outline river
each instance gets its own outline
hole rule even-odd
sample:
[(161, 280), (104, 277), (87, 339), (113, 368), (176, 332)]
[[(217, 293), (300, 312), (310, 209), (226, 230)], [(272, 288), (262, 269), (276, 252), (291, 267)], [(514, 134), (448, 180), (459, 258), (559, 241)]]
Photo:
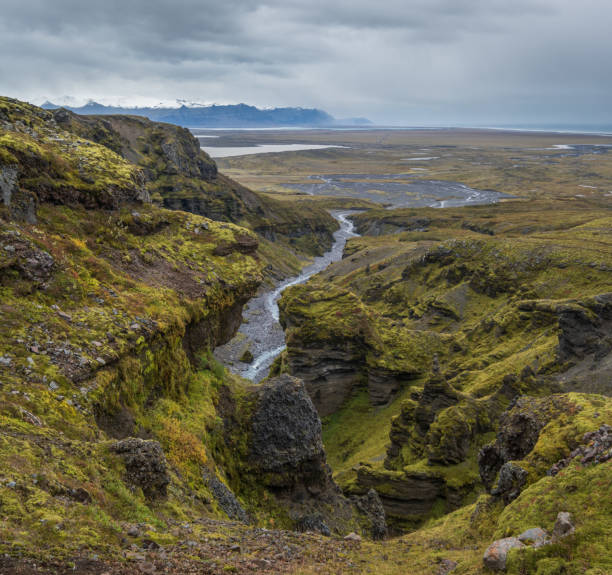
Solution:
[[(358, 236), (349, 217), (355, 211), (331, 211), (332, 216), (339, 222), (340, 228), (333, 234), (334, 242), (331, 249), (323, 255), (318, 257), (297, 276), (283, 281), (272, 290), (265, 292), (249, 301), (243, 312), (243, 321), (236, 336), (228, 343), (215, 349), (214, 356), (232, 372), (255, 382), (259, 382), (268, 375), (269, 369), (273, 362), (285, 348), (285, 336), (279, 321), (278, 301), (285, 288), (306, 282), (313, 275), (323, 270), (330, 264), (341, 259), (346, 242), (351, 237)], [(254, 358), (250, 363), (239, 361), (247, 348)]]

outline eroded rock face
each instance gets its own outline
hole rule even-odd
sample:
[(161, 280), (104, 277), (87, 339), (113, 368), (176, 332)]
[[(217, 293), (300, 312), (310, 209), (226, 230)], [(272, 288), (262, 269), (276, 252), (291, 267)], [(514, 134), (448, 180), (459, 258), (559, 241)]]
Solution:
[(397, 472), (381, 472), (373, 469), (366, 465), (358, 467), (357, 479), (360, 486), (369, 489), (375, 489), (380, 495), (386, 514), (398, 517), (409, 516), (423, 516), (430, 512), (437, 499), (445, 497), (445, 484), (444, 479), (434, 473), (420, 472), (401, 473)]
[(247, 255), (252, 255), (257, 251), (258, 245), (258, 241), (256, 237), (250, 235), (246, 234), (236, 234), (235, 241), (231, 242), (227, 241), (221, 243), (216, 246), (213, 251), (213, 255), (225, 257), (235, 252), (238, 252)]
[(354, 387), (360, 381), (361, 373), (358, 367), (362, 359), (362, 347), (351, 342), (347, 342), (341, 349), (323, 348), (311, 348), (291, 347), (288, 357), (288, 361), (291, 372), (299, 376), (304, 382), (321, 417), (325, 417), (339, 410), (351, 394)]
[(573, 359), (581, 359), (590, 354), (595, 353), (601, 350), (602, 345), (610, 346), (609, 324), (612, 319), (612, 297), (608, 294), (601, 294), (592, 309), (576, 306), (558, 310), (558, 319), (560, 331), (559, 336), (559, 356), (561, 361), (567, 361)]
[(37, 220), (36, 212), (38, 205), (38, 201), (36, 195), (25, 190), (21, 190), (18, 184), (19, 170), (17, 166), (10, 165), (8, 166), (0, 166), (0, 198), (7, 209), (9, 215), (12, 220), (29, 223), (30, 224), (36, 224)]
[(479, 471), (484, 485), (490, 488), (495, 480), (497, 474), (506, 462), (522, 459), (531, 452), (537, 442), (541, 429), (552, 419), (568, 409), (569, 405), (568, 399), (560, 396), (550, 396), (542, 398), (521, 397), (504, 412), (500, 419), (499, 429), (495, 442), (483, 447), (479, 454)]
[(137, 438), (128, 438), (117, 442), (113, 445), (112, 450), (121, 456), (125, 464), (128, 482), (134, 486), (141, 488), (146, 497), (153, 498), (166, 496), (167, 486), (171, 482), (167, 469), (167, 464), (165, 456), (159, 442), (152, 440), (145, 440)]
[(368, 369), (368, 392), (370, 403), (375, 406), (388, 404), (408, 380), (414, 378), (415, 374), (395, 371), (378, 367)]
[(7, 207), (11, 205), (11, 199), (17, 188), (17, 184), (18, 170), (17, 166), (0, 166), (0, 191), (3, 202)]

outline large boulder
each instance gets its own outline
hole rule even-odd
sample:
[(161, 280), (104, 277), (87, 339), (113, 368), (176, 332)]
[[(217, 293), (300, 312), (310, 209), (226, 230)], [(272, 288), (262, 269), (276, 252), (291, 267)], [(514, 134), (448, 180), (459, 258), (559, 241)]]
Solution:
[(489, 569), (496, 571), (504, 571), (506, 568), (507, 555), (510, 550), (516, 548), (524, 548), (525, 546), (517, 537), (510, 537), (494, 541), (486, 550), (483, 557), (484, 566)]
[(166, 496), (167, 486), (170, 482), (165, 455), (159, 442), (152, 440), (145, 440), (137, 438), (129, 438), (116, 442), (111, 449), (122, 457), (126, 468), (127, 480), (133, 487), (141, 488), (147, 498), (153, 498)]
[(387, 530), (384, 511), (380, 499), (375, 491), (371, 490), (364, 496), (350, 499), (344, 496), (333, 480), (323, 447), (321, 422), (316, 409), (302, 381), (288, 375), (283, 375), (265, 382), (255, 390), (249, 449), (249, 461), (252, 473), (264, 484), (268, 486), (281, 505), (285, 508), (299, 530), (317, 531), (326, 535), (332, 532), (345, 533), (359, 525), (365, 535), (375, 538), (383, 538)]
[(271, 486), (291, 488), (302, 482), (311, 490), (324, 485), (329, 481), (329, 470), (326, 464), (322, 438), (321, 421), (302, 381), (287, 375), (282, 375), (263, 384), (257, 391), (256, 405), (251, 424), (250, 461), (253, 467), (261, 473), (266, 483)]
[(559, 539), (565, 537), (574, 533), (575, 529), (572, 520), (570, 512), (559, 512), (556, 519), (553, 529), (553, 538), (558, 540)]

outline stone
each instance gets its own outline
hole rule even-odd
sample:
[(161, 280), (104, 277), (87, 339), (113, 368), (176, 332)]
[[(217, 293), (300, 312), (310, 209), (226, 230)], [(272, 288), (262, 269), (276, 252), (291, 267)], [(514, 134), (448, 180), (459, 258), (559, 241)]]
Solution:
[(253, 362), (254, 358), (253, 353), (247, 347), (241, 355), (239, 359), (241, 362), (249, 364)]
[(229, 518), (246, 523), (250, 522), (248, 516), (244, 509), (237, 499), (234, 493), (210, 471), (204, 469), (203, 474), (204, 482), (209, 489), (223, 511), (227, 514)]
[(507, 554), (512, 549), (519, 548), (524, 548), (525, 546), (517, 537), (509, 537), (494, 541), (487, 549), (484, 554), (483, 559), (484, 566), (489, 569), (497, 571), (504, 571), (506, 568)]
[(305, 515), (296, 522), (296, 530), (303, 532), (318, 532), (325, 536), (330, 536), (332, 533), (320, 514), (312, 514), (310, 515)]
[(352, 498), (357, 507), (370, 521), (370, 535), (374, 540), (386, 538), (387, 533), (386, 514), (381, 500), (378, 494), (374, 489), (370, 488), (366, 495)]
[(539, 547), (549, 542), (549, 535), (547, 531), (539, 527), (534, 527), (536, 528), (531, 528), (525, 531), (518, 536), (519, 541), (527, 545), (531, 544), (535, 547)]
[(612, 427), (608, 425), (604, 424), (598, 430), (584, 434), (582, 439), (583, 443), (571, 452), (568, 457), (562, 459), (557, 462), (548, 470), (547, 474), (553, 476), (557, 474), (560, 470), (568, 466), (574, 458), (580, 458), (581, 465), (600, 464), (612, 459)]
[(457, 567), (458, 563), (454, 561), (447, 559), (442, 559), (438, 567), (437, 575), (446, 575), (451, 572)]
[(252, 420), (251, 429), (250, 460), (255, 467), (266, 474), (269, 482), (278, 486), (289, 486), (299, 481), (303, 475), (308, 474), (313, 482), (328, 472), (324, 464), (325, 456), (322, 441), (321, 421), (303, 383), (299, 380), (286, 374), (263, 383), (258, 391), (257, 403)]
[(499, 479), (497, 485), (491, 490), (491, 494), (497, 497), (501, 497), (506, 505), (517, 498), (526, 482), (528, 472), (513, 462), (507, 462), (502, 467), (499, 474)]
[(358, 542), (362, 541), (362, 537), (354, 532), (351, 532), (344, 537), (344, 540), (349, 541)]
[(565, 537), (574, 533), (575, 528), (571, 520), (571, 514), (568, 512), (559, 512), (556, 519), (553, 529), (553, 539), (559, 539)]
[(170, 479), (167, 469), (167, 464), (165, 456), (159, 442), (152, 440), (145, 440), (137, 438), (128, 438), (117, 442), (112, 447), (113, 451), (121, 456), (125, 463), (128, 482), (135, 486), (140, 487), (148, 498), (165, 497)]

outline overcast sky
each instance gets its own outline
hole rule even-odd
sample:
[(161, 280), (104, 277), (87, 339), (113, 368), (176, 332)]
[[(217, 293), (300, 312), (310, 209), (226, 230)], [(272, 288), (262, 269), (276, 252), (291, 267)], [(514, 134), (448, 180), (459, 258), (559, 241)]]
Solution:
[(299, 106), (323, 108), (337, 117), (366, 116), (376, 122), (409, 125), (443, 124), (574, 123), (611, 123), (612, 55), (612, 0), (84, 0), (0, 0), (0, 93), (39, 103), (46, 99), (56, 101), (66, 96), (112, 103), (149, 104), (178, 98), (202, 102), (232, 103), (243, 102), (260, 106)]

